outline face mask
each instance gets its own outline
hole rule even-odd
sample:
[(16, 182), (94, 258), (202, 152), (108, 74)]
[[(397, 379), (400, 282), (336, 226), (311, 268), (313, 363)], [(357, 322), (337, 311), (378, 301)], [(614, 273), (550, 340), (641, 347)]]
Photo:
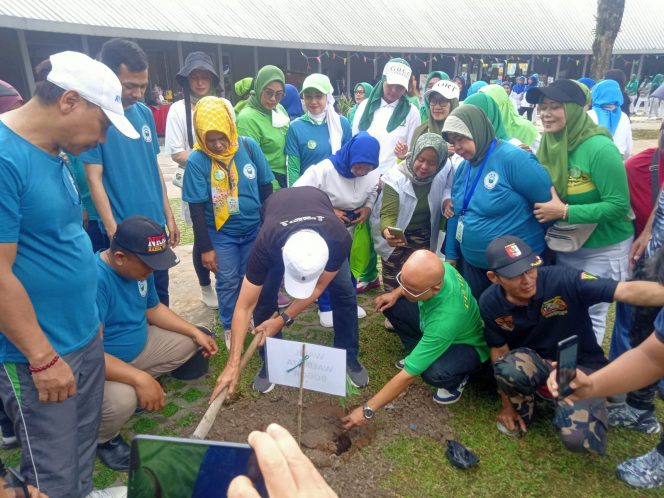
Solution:
[(612, 104), (606, 104), (608, 105), (603, 105), (602, 107), (604, 110), (611, 111), (615, 110), (617, 107), (616, 105)]

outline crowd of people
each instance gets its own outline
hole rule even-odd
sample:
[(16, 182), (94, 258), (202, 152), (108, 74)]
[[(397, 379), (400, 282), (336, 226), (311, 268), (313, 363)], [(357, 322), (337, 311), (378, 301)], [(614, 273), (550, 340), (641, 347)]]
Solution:
[[(499, 84), (472, 83), (437, 70), (429, 73), (421, 99), (409, 63), (400, 57), (389, 60), (376, 84), (361, 82), (354, 86), (355, 104), (346, 116), (338, 114), (332, 82), (323, 74), (310, 74), (299, 89), (287, 83), (282, 69), (268, 64), (235, 84), (236, 104), (218, 96), (219, 77), (207, 53), (191, 52), (176, 75), (184, 98), (170, 107), (163, 150), (178, 164), (185, 222), (194, 228), (193, 262), (204, 304), (217, 310), (228, 357), (211, 397), (237, 386), (245, 337), (251, 331), (278, 338), (309, 305), (317, 305), (320, 325), (334, 329), (333, 346), (345, 350), (348, 380), (358, 389), (369, 385), (368, 353), (360, 350), (359, 330), (366, 311), (358, 306), (357, 294), (382, 286), (374, 306), (403, 344), (405, 354), (395, 359), (396, 376), (341, 421), (347, 429), (367, 423), (419, 377), (434, 388), (433, 401), (447, 406), (460, 400), (467, 384), (491, 366), (501, 404), (495, 427), (508, 438), (528, 432), (539, 396), (555, 407), (554, 426), (564, 446), (573, 451), (604, 454), (610, 427), (621, 426), (648, 433), (661, 432), (653, 404), (663, 370), (654, 363), (663, 348), (664, 213), (662, 144), (634, 156), (629, 113), (638, 110), (642, 83), (611, 70), (602, 81), (561, 79), (543, 87), (536, 74)], [(0, 394), (3, 444), (21, 446), (21, 472), (31, 486), (52, 497), (95, 496), (91, 478), (96, 455), (111, 469), (128, 471), (131, 451), (119, 431), (137, 409), (158, 410), (164, 406), (164, 392), (156, 378), (177, 369), (196, 355), (212, 356), (220, 352), (213, 331), (189, 323), (169, 308), (169, 269), (180, 262), (173, 249), (181, 239), (156, 157), (161, 151), (151, 111), (142, 103), (148, 84), (148, 57), (134, 41), (114, 39), (104, 43), (97, 61), (77, 52), (58, 52), (36, 67), (36, 94), (26, 101), (10, 86), (0, 81), (0, 139), (6, 152), (0, 160), (0, 283)], [(664, 442), (652, 451), (619, 464), (617, 477), (639, 489), (664, 485)], [(579, 342), (577, 393), (565, 400), (557, 398), (554, 370), (558, 343), (574, 334)], [(262, 346), (262, 362), (251, 384), (261, 394), (273, 390)], [(609, 360), (602, 350), (609, 302), (617, 301)], [(617, 364), (625, 364), (634, 380), (613, 386)], [(294, 455), (289, 438), (273, 427), (267, 431)], [(654, 364), (640, 373), (638, 359), (645, 355)], [(312, 475), (316, 485), (331, 493), (318, 474)], [(266, 434), (252, 436), (256, 445), (269, 440)], [(542, 132), (531, 121), (535, 109)], [(647, 93), (662, 82), (655, 76)]]

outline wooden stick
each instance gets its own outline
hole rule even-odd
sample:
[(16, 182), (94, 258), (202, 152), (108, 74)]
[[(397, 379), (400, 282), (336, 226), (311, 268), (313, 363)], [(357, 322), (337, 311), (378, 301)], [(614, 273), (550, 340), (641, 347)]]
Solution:
[[(193, 439), (205, 439), (215, 420), (224, 400), (228, 393), (228, 388), (226, 386), (208, 408), (194, 432), (192, 436)], [(248, 363), (250, 359), (265, 335), (263, 332), (257, 332), (249, 346), (241, 358), (239, 369), (241, 373)]]
[(298, 404), (298, 416), (297, 441), (299, 446), (301, 446), (302, 421), (303, 401), (303, 392), (304, 374), (306, 359), (306, 344), (302, 344), (302, 357), (300, 369), (301, 369), (300, 374), (299, 397)]

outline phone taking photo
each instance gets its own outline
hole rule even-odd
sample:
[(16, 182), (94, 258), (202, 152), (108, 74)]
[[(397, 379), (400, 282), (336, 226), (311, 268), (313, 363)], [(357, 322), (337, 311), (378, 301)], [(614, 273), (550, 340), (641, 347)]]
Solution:
[(566, 397), (575, 392), (570, 386), (571, 381), (576, 377), (576, 373), (578, 352), (578, 336), (574, 335), (563, 340), (558, 343), (557, 368), (557, 381), (560, 399)]

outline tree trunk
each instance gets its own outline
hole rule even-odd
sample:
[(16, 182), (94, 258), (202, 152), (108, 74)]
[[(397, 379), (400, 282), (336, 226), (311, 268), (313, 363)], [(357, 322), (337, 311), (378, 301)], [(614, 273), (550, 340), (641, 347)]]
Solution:
[(591, 71), (591, 77), (597, 81), (602, 79), (607, 70), (610, 69), (613, 46), (621, 25), (625, 4), (625, 0), (598, 0), (597, 14), (596, 19), (595, 36), (592, 48), (593, 53), (592, 58)]

